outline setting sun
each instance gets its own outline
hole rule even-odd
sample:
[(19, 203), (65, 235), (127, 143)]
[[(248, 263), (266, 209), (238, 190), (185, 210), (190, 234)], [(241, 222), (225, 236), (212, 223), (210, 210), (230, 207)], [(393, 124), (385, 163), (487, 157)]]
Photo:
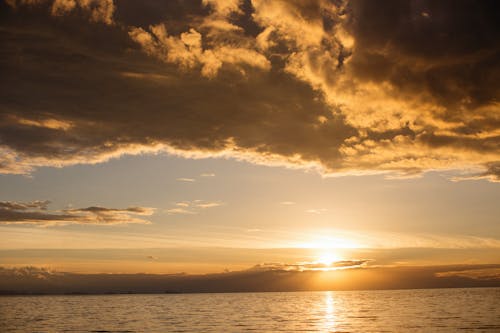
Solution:
[(337, 253), (333, 252), (329, 249), (325, 249), (325, 252), (320, 254), (317, 260), (317, 262), (326, 266), (331, 266), (333, 263), (342, 259)]

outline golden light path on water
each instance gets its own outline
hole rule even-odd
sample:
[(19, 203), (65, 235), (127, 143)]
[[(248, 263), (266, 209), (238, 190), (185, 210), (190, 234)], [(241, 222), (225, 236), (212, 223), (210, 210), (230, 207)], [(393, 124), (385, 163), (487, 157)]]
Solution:
[(331, 331), (335, 328), (336, 324), (336, 320), (334, 311), (335, 309), (333, 294), (331, 291), (329, 291), (325, 293), (325, 298), (324, 303), (325, 301), (324, 310), (324, 330), (327, 331)]

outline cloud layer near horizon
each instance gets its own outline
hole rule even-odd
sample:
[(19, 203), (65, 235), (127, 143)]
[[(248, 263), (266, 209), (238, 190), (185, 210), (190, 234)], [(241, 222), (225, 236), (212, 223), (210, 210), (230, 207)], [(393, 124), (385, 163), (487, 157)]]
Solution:
[(5, 201), (0, 201), (0, 225), (5, 224), (31, 224), (43, 226), (48, 226), (74, 224), (89, 224), (110, 225), (134, 223), (149, 224), (150, 222), (136, 216), (149, 216), (154, 213), (154, 209), (147, 207), (130, 207), (123, 209), (109, 208), (94, 206), (83, 208), (70, 208), (59, 211), (47, 211), (48, 201), (19, 202)]
[(0, 173), (26, 174), (40, 166), (62, 166), (80, 163), (98, 163), (125, 154), (167, 152), (187, 157), (232, 157), (265, 164), (279, 164), (294, 167), (317, 167), (325, 173), (352, 174), (387, 172), (402, 176), (411, 176), (430, 170), (458, 169), (463, 171), (455, 179), (499, 178), (500, 153), (499, 54), (499, 12), (496, 1), (390, 1), (382, 3), (370, 1), (239, 1), (205, 0), (201, 1), (63, 0), (10, 0), (1, 4), (0, 38), (2, 45), (0, 92)]
[(165, 293), (165, 291), (184, 292), (216, 292), (269, 291), (331, 290), (376, 289), (404, 289), (466, 287), (498, 287), (500, 282), (499, 265), (450, 265), (446, 266), (388, 267), (357, 268), (337, 270), (328, 272), (309, 270), (304, 271), (272, 269), (253, 269), (222, 273), (197, 275), (181, 274), (84, 274), (60, 272), (38, 267), (20, 267), (14, 268), (0, 267), (0, 289), (4, 294), (27, 293), (52, 293), (56, 294), (69, 293)]

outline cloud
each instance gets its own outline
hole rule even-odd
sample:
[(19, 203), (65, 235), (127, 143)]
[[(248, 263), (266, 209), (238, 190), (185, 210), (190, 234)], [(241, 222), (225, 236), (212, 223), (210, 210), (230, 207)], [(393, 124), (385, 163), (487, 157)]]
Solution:
[(29, 224), (43, 226), (50, 226), (74, 224), (87, 224), (110, 225), (134, 223), (148, 224), (151, 222), (135, 216), (151, 216), (154, 212), (155, 208), (145, 207), (131, 207), (123, 209), (108, 208), (96, 206), (84, 208), (76, 208), (66, 209), (59, 211), (47, 211), (48, 201), (19, 202), (5, 201), (0, 203), (0, 224)]
[(471, 279), (482, 280), (500, 280), (500, 268), (496, 267), (494, 268), (488, 268), (470, 269), (466, 269), (453, 271), (449, 271), (436, 273), (436, 276), (441, 278), (450, 277), (462, 277)]
[(169, 214), (197, 214), (206, 209), (217, 207), (224, 205), (225, 203), (221, 202), (198, 200), (191, 201), (183, 201), (175, 203), (176, 207), (165, 210)]
[(351, 268), (362, 267), (371, 260), (342, 260), (329, 264), (314, 262), (305, 262), (289, 264), (287, 263), (267, 263), (259, 264), (251, 268), (251, 270), (262, 270), (267, 271), (271, 270), (286, 271), (328, 271), (333, 270)]
[(254, 67), (260, 69), (267, 70), (270, 68), (270, 64), (266, 57), (256, 51), (242, 47), (237, 47), (229, 45), (219, 45), (212, 48), (202, 49), (202, 34), (196, 30), (192, 28), (188, 31), (181, 33), (179, 37), (170, 36), (167, 31), (164, 25), (160, 25), (150, 26), (148, 31), (141, 28), (132, 28), (130, 32), (131, 39), (137, 42), (148, 54), (166, 62), (175, 64), (185, 69), (198, 69), (203, 77), (212, 78), (216, 76), (221, 68), (225, 65), (238, 70), (239, 72), (244, 73), (246, 67)]
[(307, 213), (316, 214), (321, 214), (327, 211), (327, 209), (323, 208), (319, 208), (321, 209), (310, 209), (306, 210)]
[(51, 203), (47, 200), (42, 201), (38, 200), (30, 202), (23, 202), (25, 203), (20, 202), (4, 201), (0, 202), (0, 209), (9, 210), (25, 211), (31, 209), (47, 210), (47, 206)]
[(200, 177), (214, 177), (216, 176), (215, 173), (204, 173), (200, 174)]
[(217, 207), (223, 205), (222, 203), (218, 202), (203, 202), (195, 205), (196, 207), (204, 209), (206, 208), (210, 208)]
[(170, 208), (172, 209), (168, 209), (165, 211), (169, 214), (185, 214), (189, 215), (193, 214), (197, 214), (197, 212), (193, 211), (183, 208)]
[(27, 278), (32, 278), (42, 280), (47, 280), (55, 276), (61, 276), (66, 273), (61, 272), (57, 272), (48, 268), (44, 267), (24, 266), (26, 267), (14, 267), (8, 268), (4, 267), (0, 267), (0, 277), (4, 277)]
[[(500, 282), (498, 275), (499, 265), (462, 265), (399, 267), (357, 267), (327, 271), (315, 270), (284, 270), (280, 268), (281, 264), (270, 264), (268, 268), (256, 266), (252, 269), (221, 273), (196, 275), (190, 274), (85, 274), (54, 271), (46, 268), (28, 267), (0, 267), (0, 288), (6, 294), (51, 293), (55, 294), (72, 293), (163, 293), (167, 290), (178, 292), (225, 292), (290, 291), (341, 290), (419, 289), (461, 287), (498, 287)], [(483, 271), (488, 278), (477, 278), (477, 274), (470, 276), (460, 276), (445, 273), (455, 271)], [(495, 298), (490, 298), (494, 305)]]
[(500, 182), (500, 163), (486, 163), (486, 169), (478, 172), (467, 172), (464, 174), (458, 175), (451, 178), (452, 181), (475, 180), (486, 179), (492, 182)]
[(175, 180), (179, 181), (184, 182), (195, 182), (196, 180), (192, 178), (178, 178)]
[(62, 167), (82, 163), (100, 163), (123, 155), (164, 152), (189, 158), (228, 157), (269, 165), (316, 169), (325, 174), (339, 175), (388, 173), (395, 177), (413, 177), (430, 170), (475, 170), (473, 174), (453, 179), (485, 179), (497, 181), (500, 156), (500, 123), (498, 47), (497, 5), (489, 2), (407, 1), (380, 3), (364, 0), (348, 1), (205, 1), (201, 3), (174, 1), (10, 0), (2, 5), (1, 40), (2, 46), (0, 92), (0, 173), (28, 174), (40, 166)]
[(50, 7), (50, 14), (54, 16), (60, 16), (67, 15), (73, 12), (83, 12), (93, 22), (101, 22), (107, 24), (113, 24), (113, 16), (115, 8), (113, 0), (6, 0), (7, 4), (16, 9), (20, 6), (43, 7), (41, 8)]
[(296, 203), (292, 201), (283, 201), (279, 203), (282, 205), (295, 205)]

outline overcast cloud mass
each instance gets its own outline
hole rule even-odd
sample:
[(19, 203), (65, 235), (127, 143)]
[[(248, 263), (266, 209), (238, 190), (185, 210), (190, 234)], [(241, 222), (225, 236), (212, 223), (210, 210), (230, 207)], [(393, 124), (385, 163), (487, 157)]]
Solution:
[[(98, 163), (125, 154), (168, 152), (188, 157), (223, 156), (249, 160), (257, 163), (319, 168), (323, 173), (348, 174), (387, 172), (397, 176), (413, 176), (429, 170), (455, 169), (461, 171), (455, 179), (487, 178), (493, 181), (500, 180), (499, 27), (498, 1), (318, 1), (205, 0), (201, 1), (69, 0), (6, 0), (0, 4), (0, 172), (6, 174), (26, 174), (41, 166), (62, 166), (80, 163)], [(3, 213), (27, 214), (24, 210), (3, 208)]]

